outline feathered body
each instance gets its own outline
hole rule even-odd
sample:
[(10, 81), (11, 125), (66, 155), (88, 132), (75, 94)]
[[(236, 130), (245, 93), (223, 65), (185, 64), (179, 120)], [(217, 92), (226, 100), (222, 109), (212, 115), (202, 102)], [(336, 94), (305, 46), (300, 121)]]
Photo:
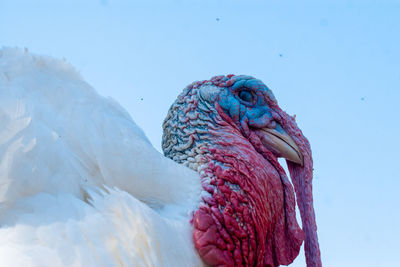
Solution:
[(128, 114), (115, 101), (99, 96), (68, 63), (46, 57), (37, 56), (15, 49), (3, 49), (0, 53), (0, 252), (1, 266), (203, 266), (194, 248), (191, 235), (190, 212), (196, 206), (200, 193), (200, 181), (197, 173), (166, 158), (156, 151)]
[[(297, 255), (304, 237), (308, 267), (321, 266), (311, 194), (312, 162), (310, 146), (291, 117), (280, 109), (270, 90), (260, 81), (248, 76), (217, 76), (208, 81), (196, 82), (187, 87), (171, 107), (164, 123), (163, 150), (168, 159), (157, 152), (127, 113), (115, 101), (99, 96), (67, 63), (49, 58), (36, 56), (16, 49), (3, 49), (0, 54), (0, 258), (9, 266), (277, 266), (291, 263)], [(293, 188), (277, 159), (278, 155), (287, 158), (303, 221), (303, 230), (298, 226), (295, 215), (295, 200)]]

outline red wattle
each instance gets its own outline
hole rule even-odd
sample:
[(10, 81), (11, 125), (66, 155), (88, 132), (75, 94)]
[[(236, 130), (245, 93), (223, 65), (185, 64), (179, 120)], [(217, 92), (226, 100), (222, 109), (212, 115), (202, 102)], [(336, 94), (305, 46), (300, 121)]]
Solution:
[(294, 140), (298, 146), (304, 158), (304, 166), (303, 166), (287, 161), (288, 167), (296, 193), (297, 201), (302, 220), (303, 230), (305, 234), (305, 252), (307, 267), (322, 267), (322, 263), (321, 258), (317, 234), (317, 228), (314, 209), (313, 206), (312, 183), (313, 174), (313, 163), (310, 144), (299, 128), (297, 126), (293, 118), (280, 109), (278, 105), (274, 102), (270, 100), (269, 104), (280, 118), (280, 122), (285, 130)]
[(295, 202), (293, 189), (286, 177), (282, 168), (277, 169), (275, 165), (279, 165), (275, 157), (270, 158), (274, 163), (272, 164), (256, 151), (251, 143), (240, 134), (238, 129), (234, 127), (224, 118), (217, 131), (210, 130), (210, 134), (215, 137), (207, 155), (208, 165), (202, 177), (203, 188), (211, 195), (203, 198), (203, 203), (195, 213), (193, 219), (194, 231), (193, 235), (195, 247), (204, 261), (213, 266), (267, 266), (271, 267), (290, 264), (298, 254), (304, 235), (297, 223), (295, 215)]

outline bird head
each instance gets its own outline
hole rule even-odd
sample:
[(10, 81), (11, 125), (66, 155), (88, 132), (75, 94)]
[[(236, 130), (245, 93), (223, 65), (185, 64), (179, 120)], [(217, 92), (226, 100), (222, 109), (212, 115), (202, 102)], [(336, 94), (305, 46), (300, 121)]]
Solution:
[[(298, 254), (300, 246), (305, 238), (306, 265), (314, 267), (321, 266), (312, 195), (312, 171), (313, 165), (310, 145), (295, 122), (294, 118), (285, 113), (279, 106), (271, 90), (261, 81), (249, 76), (240, 75), (214, 76), (209, 80), (195, 82), (186, 87), (170, 109), (164, 122), (163, 149), (166, 156), (199, 172), (204, 193), (201, 202), (193, 215), (194, 243), (200, 255), (207, 264), (214, 266), (244, 265), (277, 266), (291, 263)], [(298, 227), (295, 214), (295, 198), (293, 188), (294, 187), (303, 224), (303, 230)], [(277, 160), (278, 156), (286, 159), (293, 185), (289, 181), (284, 170)]]
[(229, 121), (231, 121), (239, 128), (243, 136), (247, 137), (252, 142), (258, 141), (264, 145), (266, 150), (271, 152), (275, 157), (281, 157), (298, 164), (303, 165), (303, 156), (298, 146), (292, 138), (282, 127), (282, 118), (276, 108), (277, 102), (271, 90), (261, 81), (250, 76), (222, 76), (215, 77), (210, 81), (215, 81), (212, 85), (200, 87), (200, 99), (220, 108), (223, 112), (223, 117), (229, 116)]

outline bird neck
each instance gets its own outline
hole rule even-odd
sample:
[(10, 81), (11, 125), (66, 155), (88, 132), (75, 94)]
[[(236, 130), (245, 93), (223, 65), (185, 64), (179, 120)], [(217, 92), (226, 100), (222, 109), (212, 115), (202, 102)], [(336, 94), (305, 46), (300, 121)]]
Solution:
[(206, 263), (215, 266), (223, 265), (230, 266), (274, 266), (291, 263), (297, 255), (304, 236), (296, 221), (295, 214), (295, 204), (293, 190), (289, 182), (282, 182), (282, 176), (286, 177), (282, 169), (278, 169), (257, 152), (249, 141), (228, 124), (221, 121), (217, 132), (210, 130), (209, 135), (209, 141), (202, 143), (204, 148), (196, 151), (208, 151), (194, 156), (197, 160), (202, 185), (204, 192), (201, 203), (194, 213), (193, 220), (194, 231), (193, 235), (195, 245), (200, 255)]

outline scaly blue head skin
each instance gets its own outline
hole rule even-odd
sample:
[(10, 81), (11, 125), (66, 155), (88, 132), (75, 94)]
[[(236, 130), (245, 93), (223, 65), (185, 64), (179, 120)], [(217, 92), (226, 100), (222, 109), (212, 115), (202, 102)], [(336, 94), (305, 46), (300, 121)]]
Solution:
[(250, 76), (236, 76), (232, 79), (234, 82), (233, 86), (227, 88), (227, 90), (222, 90), (218, 97), (217, 101), (227, 115), (229, 115), (234, 122), (241, 126), (246, 125), (256, 128), (261, 128), (265, 127), (274, 128), (276, 126), (266, 99), (270, 99), (276, 101), (272, 91), (263, 83), (261, 81)]
[(203, 99), (207, 101), (212, 105), (218, 105), (223, 111), (237, 126), (241, 131), (244, 137), (249, 138), (251, 133), (255, 133), (266, 147), (277, 157), (283, 157), (290, 161), (303, 165), (303, 157), (297, 145), (282, 127), (282, 117), (279, 113), (282, 111), (278, 108), (277, 102), (271, 90), (261, 81), (250, 76), (242, 75), (236, 76), (228, 75), (226, 76), (219, 76), (213, 77), (210, 81), (214, 86), (218, 86), (222, 90), (210, 90), (200, 89), (201, 95), (204, 95)]

